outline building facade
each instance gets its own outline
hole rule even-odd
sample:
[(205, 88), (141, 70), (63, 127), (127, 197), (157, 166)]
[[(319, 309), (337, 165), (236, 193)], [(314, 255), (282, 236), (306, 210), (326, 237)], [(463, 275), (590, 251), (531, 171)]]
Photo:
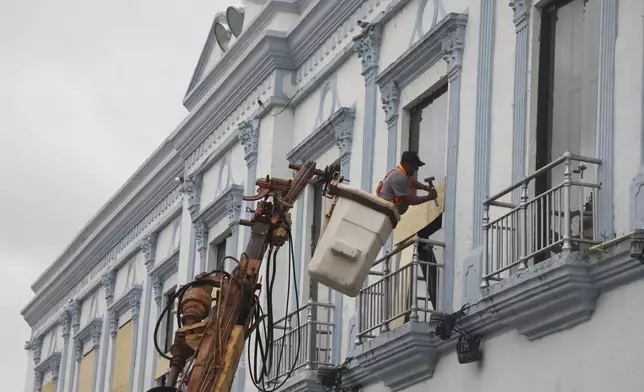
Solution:
[[(644, 226), (644, 41), (643, 2), (636, 0), (516, 0), (509, 3), (490, 0), (244, 0), (242, 33), (223, 12), (216, 15), (183, 102), (190, 114), (31, 286), (36, 296), (21, 312), (32, 329), (25, 392), (143, 391), (163, 383), (169, 363), (155, 351), (154, 333), (157, 328), (159, 349), (168, 351), (175, 325), (172, 312), (156, 323), (174, 292), (201, 271), (233, 266), (223, 256), (239, 256), (249, 238), (249, 229), (237, 224), (250, 206), (241, 196), (255, 193), (255, 178), (267, 175), (291, 179), (288, 163), (315, 160), (319, 168), (337, 162), (349, 183), (370, 193), (407, 148), (417, 150), (427, 163), (417, 177), (435, 176), (441, 190), (441, 228), (429, 239), (436, 260), (421, 260), (418, 242), (380, 259), (358, 297), (348, 298), (308, 279), (307, 268), (328, 204), (319, 185), (312, 184), (293, 208), (294, 281), (279, 273), (272, 300), (277, 319), (274, 352), (286, 349), (289, 364), (274, 367), (265, 377), (268, 387), (283, 383), (281, 390), (322, 390), (315, 372), (320, 367), (341, 365), (343, 385), (369, 392), (440, 389), (455, 391), (532, 391), (640, 391), (644, 382), (640, 343), (644, 316), (636, 310), (644, 291), (640, 231)], [(232, 387), (235, 392), (256, 391), (245, 354)], [(451, 314), (460, 310), (456, 331), (430, 315)], [(472, 364), (464, 359), (480, 341), (484, 358)], [(402, 248), (395, 234), (382, 251)], [(419, 219), (417, 214), (406, 214), (401, 223)], [(286, 251), (278, 260), (287, 272)], [(288, 286), (300, 295), (286, 297)]]

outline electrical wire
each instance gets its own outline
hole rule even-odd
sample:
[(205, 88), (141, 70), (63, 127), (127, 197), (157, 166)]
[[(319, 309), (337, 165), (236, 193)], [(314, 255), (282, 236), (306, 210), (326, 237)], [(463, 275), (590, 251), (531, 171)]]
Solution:
[(228, 277), (231, 275), (226, 272), (221, 270), (213, 270), (202, 277), (202, 279), (192, 281), (179, 288), (172, 296), (168, 301), (157, 320), (153, 335), (154, 345), (157, 352), (164, 358), (171, 361), (171, 357), (167, 356), (164, 350), (159, 349), (158, 336), (159, 328), (164, 319), (166, 314), (170, 312), (176, 298), (179, 298), (179, 304), (177, 308), (177, 314), (178, 326), (181, 327), (181, 301), (186, 291), (193, 286), (204, 285), (212, 285), (212, 281), (205, 281), (203, 278), (218, 273)]
[[(277, 261), (278, 249), (272, 247), (268, 249), (266, 273), (267, 313), (262, 309), (259, 297), (253, 293), (251, 304), (254, 308), (252, 324), (257, 324), (255, 332), (255, 355), (254, 368), (249, 366), (252, 381), (260, 392), (273, 392), (282, 387), (289, 378), (297, 366), (299, 358), (302, 338), (298, 289), (295, 273), (295, 256), (291, 228), (287, 227), (287, 236), (289, 245), (288, 276), (284, 321), (289, 322), (294, 315), (297, 320), (297, 325), (294, 333), (285, 332), (283, 336), (277, 339), (274, 338), (273, 290), (277, 275)], [(212, 285), (212, 281), (204, 280), (205, 277), (215, 274), (220, 274), (229, 278), (231, 282), (239, 284), (228, 272), (221, 270), (215, 270), (202, 275), (199, 279), (189, 282), (182, 286), (170, 297), (158, 318), (153, 334), (154, 346), (159, 355), (168, 360), (172, 359), (160, 348), (158, 339), (159, 329), (167, 313), (171, 311), (174, 301), (178, 299), (177, 314), (177, 327), (182, 327), (182, 302), (184, 294), (192, 287), (203, 285)], [(266, 378), (270, 377), (274, 366), (278, 373), (282, 366), (282, 361), (285, 348), (291, 348), (291, 344), (282, 346), (276, 363), (274, 363), (274, 351), (275, 341), (281, 339), (290, 339), (294, 334), (297, 343), (293, 362), (286, 373), (278, 378), (284, 377), (280, 384), (269, 389)], [(290, 291), (292, 278), (295, 300), (295, 314), (289, 315)], [(247, 345), (248, 363), (251, 364), (251, 346)], [(230, 259), (239, 264), (239, 260), (231, 256), (226, 256), (223, 260)], [(258, 360), (261, 360), (261, 370), (258, 372)]]
[[(268, 262), (266, 270), (267, 282), (267, 314), (263, 312), (259, 299), (255, 295), (255, 322), (259, 321), (262, 328), (257, 328), (255, 332), (255, 357), (251, 367), (251, 344), (247, 348), (249, 371), (253, 383), (260, 392), (274, 392), (284, 385), (298, 365), (302, 338), (301, 334), (300, 309), (297, 282), (295, 274), (295, 261), (292, 237), (292, 233), (288, 227), (287, 232), (289, 247), (288, 278), (284, 323), (289, 322), (289, 311), (291, 280), (293, 278), (295, 301), (295, 314), (297, 321), (297, 326), (294, 333), (285, 332), (283, 336), (277, 339), (288, 339), (288, 343), (292, 342), (291, 337), (295, 335), (296, 343), (295, 357), (287, 372), (280, 377), (278, 371), (282, 368), (282, 360), (285, 348), (291, 348), (291, 344), (282, 344), (277, 363), (273, 363), (275, 357), (273, 352), (276, 340), (274, 336), (273, 307), (273, 286), (275, 282), (277, 267), (277, 251), (271, 249), (268, 256)], [(267, 389), (267, 378), (271, 376), (274, 364), (277, 378), (283, 377), (282, 382)], [(262, 359), (261, 369), (258, 369), (258, 359)], [(262, 341), (262, 330), (264, 337), (265, 342)]]

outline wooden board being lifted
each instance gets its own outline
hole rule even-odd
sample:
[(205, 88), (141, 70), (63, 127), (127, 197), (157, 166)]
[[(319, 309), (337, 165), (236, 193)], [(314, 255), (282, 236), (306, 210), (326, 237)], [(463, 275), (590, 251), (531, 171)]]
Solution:
[(395, 245), (411, 237), (438, 217), (444, 210), (445, 188), (445, 178), (444, 176), (436, 186), (438, 206), (432, 201), (414, 206), (410, 206), (405, 214), (401, 218), (397, 226), (393, 232), (393, 243)]

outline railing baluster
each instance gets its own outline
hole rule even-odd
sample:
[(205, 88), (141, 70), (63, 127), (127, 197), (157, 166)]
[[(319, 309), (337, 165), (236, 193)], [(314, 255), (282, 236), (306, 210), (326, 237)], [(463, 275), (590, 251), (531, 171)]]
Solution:
[(526, 260), (527, 252), (528, 227), (527, 220), (528, 187), (528, 182), (524, 182), (522, 186), (520, 200), (521, 206), (519, 212), (521, 222), (522, 220), (521, 234), (519, 235), (521, 243), (520, 255), (520, 263), (518, 269), (521, 270), (527, 268)]
[(410, 321), (417, 322), (418, 320), (417, 290), (417, 269), (419, 264), (418, 245), (419, 247), (418, 235), (416, 235), (414, 239), (412, 263), (411, 272), (411, 291), (413, 296), (412, 300), (412, 304), (410, 312)]
[(571, 164), (571, 154), (568, 150), (564, 155), (565, 159), (564, 164), (564, 179), (563, 184), (564, 210), (564, 221), (563, 244), (562, 249), (565, 253), (572, 249), (571, 240), (571, 207), (570, 203), (571, 197), (570, 198), (571, 186), (571, 172), (570, 168)]
[(483, 224), (484, 232), (484, 254), (482, 258), (481, 273), (482, 278), (481, 279), (480, 287), (485, 288), (489, 286), (489, 281), (486, 277), (488, 273), (489, 257), (489, 226), (488, 228), (489, 220), (489, 204), (484, 204)]
[[(390, 296), (389, 289), (389, 281), (391, 278), (389, 275), (390, 272), (389, 267), (390, 260), (388, 256), (383, 263), (383, 273), (384, 277), (382, 281), (384, 286), (383, 289), (383, 299), (381, 308), (383, 313), (381, 318), (384, 320), (388, 320), (390, 314), (389, 307), (390, 307), (389, 300)], [(389, 331), (389, 323), (384, 322), (381, 328), (382, 333)]]

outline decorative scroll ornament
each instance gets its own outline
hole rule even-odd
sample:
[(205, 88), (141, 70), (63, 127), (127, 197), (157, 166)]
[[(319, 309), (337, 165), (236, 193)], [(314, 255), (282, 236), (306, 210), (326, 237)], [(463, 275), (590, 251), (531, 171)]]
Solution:
[(368, 23), (362, 23), (360, 24), (363, 29), (353, 40), (356, 43), (354, 48), (361, 61), (362, 67), (362, 74), (366, 75), (370, 70), (374, 70), (378, 67), (381, 42), (381, 26)]
[(197, 249), (200, 253), (205, 250), (208, 239), (208, 228), (205, 222), (200, 221), (195, 223), (195, 232)]
[(353, 125), (355, 114), (355, 112), (348, 113), (342, 112), (334, 122), (335, 142), (340, 151), (340, 157), (344, 157), (351, 153), (353, 136)]
[(188, 209), (190, 214), (193, 219), (199, 211), (200, 204), (199, 201), (199, 196), (201, 188), (202, 176), (199, 172), (198, 174), (194, 174), (187, 177), (184, 182), (182, 191), (187, 195), (188, 205)]
[(114, 297), (114, 289), (116, 277), (116, 273), (112, 268), (104, 273), (101, 279), (101, 282), (104, 288), (105, 292), (105, 298), (108, 305), (112, 304)]
[(527, 22), (528, 17), (530, 12), (531, 4), (531, 0), (512, 0), (508, 5), (514, 10), (514, 15), (513, 22), (517, 28)]
[(132, 317), (132, 320), (137, 320), (139, 316), (140, 304), (140, 296), (141, 295), (136, 292), (132, 292), (128, 301)]
[(464, 45), (463, 42), (464, 31), (462, 28), (458, 28), (450, 32), (448, 36), (442, 40), (442, 44), (443, 58), (446, 62), (448, 67), (448, 73), (450, 77), (457, 71), (462, 68), (463, 54)]
[(385, 112), (386, 117), (386, 121), (389, 122), (397, 117), (399, 107), (400, 97), (400, 90), (395, 82), (390, 82), (381, 89), (381, 97), (382, 107)]
[(242, 122), (239, 126), (238, 138), (244, 148), (245, 158), (248, 166), (255, 162), (258, 151), (259, 137), (259, 122), (256, 118), (254, 120)]
[(117, 313), (113, 311), (110, 314), (109, 323), (109, 327), (110, 335), (112, 339), (115, 339), (118, 331), (118, 320), (119, 318)]
[(233, 194), (228, 194), (226, 197), (226, 213), (229, 218), (230, 222), (229, 226), (232, 230), (236, 230), (239, 221), (238, 217), (241, 209), (241, 201)]
[(33, 352), (33, 358), (34, 362), (36, 365), (40, 363), (42, 352), (42, 347), (43, 341), (42, 337), (40, 337), (33, 340), (32, 341), (30, 345), (30, 348)]
[(43, 375), (42, 372), (36, 371), (35, 374), (35, 379), (34, 381), (36, 386), (36, 390), (39, 392), (42, 390)]
[(91, 338), (93, 348), (96, 349), (100, 344), (100, 340), (101, 334), (102, 324), (97, 324), (93, 325), (91, 330), (90, 333), (90, 340)]
[(83, 347), (84, 345), (82, 341), (78, 340), (74, 342), (75, 356), (75, 361), (78, 363), (80, 363), (82, 359), (83, 355)]
[(163, 288), (163, 281), (158, 275), (154, 275), (151, 277), (152, 281), (153, 293), (155, 302), (158, 307), (159, 305), (160, 307), (163, 294), (162, 292)]
[(148, 273), (154, 265), (154, 262), (156, 249), (158, 234), (155, 232), (151, 233), (143, 238), (140, 244), (140, 247), (144, 254), (145, 260), (145, 265)]
[(77, 333), (80, 327), (81, 305), (80, 301), (76, 300), (74, 300), (71, 306), (71, 323), (72, 329), (75, 335)]
[(62, 334), (64, 341), (67, 341), (69, 338), (71, 330), (71, 313), (69, 307), (65, 306), (63, 311), (60, 315), (58, 321), (59, 325), (61, 326)]
[(51, 358), (51, 360), (50, 369), (52, 377), (54, 381), (55, 384), (59, 377), (59, 372), (61, 360), (60, 355), (56, 355)]

